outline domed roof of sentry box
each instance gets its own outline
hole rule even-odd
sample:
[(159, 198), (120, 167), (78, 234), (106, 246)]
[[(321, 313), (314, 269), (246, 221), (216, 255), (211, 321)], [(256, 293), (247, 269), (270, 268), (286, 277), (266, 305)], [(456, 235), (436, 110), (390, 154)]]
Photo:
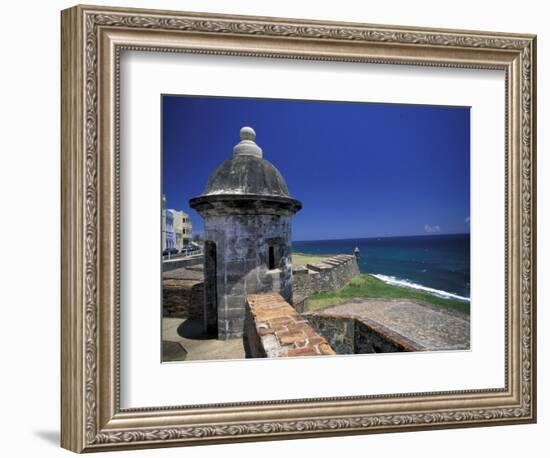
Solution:
[(213, 172), (208, 181), (203, 195), (234, 194), (272, 195), (289, 197), (287, 185), (280, 172), (268, 161), (263, 158), (262, 150), (255, 142), (255, 131), (249, 127), (243, 127), (240, 131), (241, 141), (233, 148), (233, 156), (224, 162)]
[(271, 198), (281, 202), (291, 203), (294, 212), (301, 208), (301, 203), (291, 198), (284, 178), (274, 165), (263, 158), (262, 149), (255, 143), (256, 133), (251, 127), (243, 127), (240, 131), (240, 142), (233, 149), (233, 155), (216, 168), (209, 178), (205, 189), (202, 195), (190, 201), (192, 208), (196, 208), (198, 203), (203, 203), (206, 199), (210, 202), (229, 199), (238, 200), (242, 203), (245, 200), (251, 200), (261, 201), (265, 198)]

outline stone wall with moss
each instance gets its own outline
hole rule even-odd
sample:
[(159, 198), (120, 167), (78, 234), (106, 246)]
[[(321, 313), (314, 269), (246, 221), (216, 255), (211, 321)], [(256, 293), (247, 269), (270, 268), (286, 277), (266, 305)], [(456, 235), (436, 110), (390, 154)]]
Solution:
[(335, 291), (349, 283), (351, 279), (360, 273), (355, 255), (337, 255), (325, 259), (319, 263), (302, 266), (293, 266), (292, 275), (292, 284), (294, 301), (298, 302), (305, 297), (315, 293)]

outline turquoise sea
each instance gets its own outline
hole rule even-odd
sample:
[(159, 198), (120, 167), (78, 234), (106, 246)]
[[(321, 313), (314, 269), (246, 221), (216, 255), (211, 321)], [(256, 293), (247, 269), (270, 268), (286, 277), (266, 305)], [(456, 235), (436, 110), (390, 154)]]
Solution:
[(359, 269), (363, 273), (370, 273), (387, 283), (419, 289), (443, 297), (470, 301), (470, 234), (453, 234), (451, 235), (436, 235), (351, 239), (341, 240), (297, 241), (293, 242), (293, 251), (303, 253), (319, 255), (352, 254), (356, 246), (360, 249)]

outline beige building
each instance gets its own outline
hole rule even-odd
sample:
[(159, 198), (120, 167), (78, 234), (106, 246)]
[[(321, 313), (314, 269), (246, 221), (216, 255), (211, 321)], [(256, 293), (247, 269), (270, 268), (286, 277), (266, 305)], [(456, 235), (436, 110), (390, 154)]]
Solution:
[(176, 249), (181, 250), (187, 245), (191, 242), (192, 234), (192, 225), (191, 220), (188, 214), (182, 211), (173, 210), (174, 219), (173, 223), (175, 235)]

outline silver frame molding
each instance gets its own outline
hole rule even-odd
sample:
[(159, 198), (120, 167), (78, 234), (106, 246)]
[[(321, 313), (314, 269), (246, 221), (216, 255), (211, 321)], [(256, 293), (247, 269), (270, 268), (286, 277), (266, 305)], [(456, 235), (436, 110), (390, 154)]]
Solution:
[[(326, 22), (288, 19), (84, 6), (78, 6), (62, 11), (62, 133), (62, 305), (62, 403), (61, 446), (76, 452), (266, 440), (524, 423), (536, 422), (536, 121), (536, 37), (532, 35)], [(505, 297), (505, 387), (501, 389), (347, 397), (135, 409), (120, 409), (119, 396), (118, 314), (119, 310), (119, 58), (123, 49), (160, 52), (173, 52), (281, 58), (504, 70), (506, 77), (506, 118), (506, 146)]]

